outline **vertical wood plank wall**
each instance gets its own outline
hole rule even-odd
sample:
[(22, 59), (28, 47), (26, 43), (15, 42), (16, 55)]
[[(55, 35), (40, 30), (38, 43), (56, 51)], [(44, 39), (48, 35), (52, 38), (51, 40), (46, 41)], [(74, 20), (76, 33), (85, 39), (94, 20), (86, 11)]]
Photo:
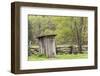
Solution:
[(55, 36), (42, 36), (44, 37), (39, 37), (39, 43), (40, 49), (40, 53), (45, 55), (50, 58), (51, 58), (55, 57), (56, 53), (56, 49), (55, 40)]

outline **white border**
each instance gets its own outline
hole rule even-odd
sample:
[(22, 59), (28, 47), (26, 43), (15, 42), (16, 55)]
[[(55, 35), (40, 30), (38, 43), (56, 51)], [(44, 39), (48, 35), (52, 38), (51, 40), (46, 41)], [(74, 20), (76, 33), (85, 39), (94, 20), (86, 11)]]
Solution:
[[(65, 67), (69, 67), (82, 66), (94, 65), (94, 11), (79, 10), (63, 9), (48, 8), (32, 7), (21, 7), (20, 12), (20, 32), (21, 30), (20, 35), (20, 41), (21, 39), (20, 44), (21, 44), (20, 47), (21, 47), (20, 50), (20, 68), (21, 70), (30, 69), (36, 69), (51, 68)], [(28, 50), (28, 19), (27, 21), (28, 14), (39, 15), (52, 15), (67, 16), (77, 16), (88, 17), (88, 59), (80, 59), (64, 60), (55, 60), (49, 61), (51, 60), (43, 61), (27, 61), (28, 53), (27, 48)]]

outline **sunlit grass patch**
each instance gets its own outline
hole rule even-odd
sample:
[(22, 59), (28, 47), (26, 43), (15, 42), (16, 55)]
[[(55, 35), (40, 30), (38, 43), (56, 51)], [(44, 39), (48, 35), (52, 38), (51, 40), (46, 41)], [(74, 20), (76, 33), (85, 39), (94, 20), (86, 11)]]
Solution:
[(43, 55), (39, 56), (40, 55), (34, 55), (34, 54), (28, 57), (28, 60), (31, 61), (35, 61), (33, 60), (37, 61), (44, 60), (49, 60), (62, 59), (84, 59), (88, 58), (88, 54), (86, 53), (82, 54), (57, 54), (55, 58), (49, 58)]

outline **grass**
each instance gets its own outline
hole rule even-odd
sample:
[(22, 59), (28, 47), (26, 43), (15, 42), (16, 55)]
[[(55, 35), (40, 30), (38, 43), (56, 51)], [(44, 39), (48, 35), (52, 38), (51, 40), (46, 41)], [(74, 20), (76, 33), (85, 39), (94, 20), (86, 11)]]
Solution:
[(28, 57), (28, 60), (31, 61), (37, 61), (44, 60), (48, 60), (61, 59), (84, 59), (88, 58), (88, 54), (86, 53), (82, 53), (84, 54), (57, 54), (55, 58), (49, 58), (45, 56), (41, 56), (35, 55), (34, 54)]

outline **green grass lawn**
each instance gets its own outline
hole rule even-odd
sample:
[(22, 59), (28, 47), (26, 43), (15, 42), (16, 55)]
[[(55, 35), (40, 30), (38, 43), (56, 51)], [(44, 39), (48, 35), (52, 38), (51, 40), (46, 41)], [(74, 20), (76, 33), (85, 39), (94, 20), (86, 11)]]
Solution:
[(44, 60), (48, 60), (61, 59), (84, 59), (88, 58), (88, 54), (86, 53), (82, 54), (59, 54), (55, 56), (57, 57), (53, 58), (47, 58), (46, 56), (42, 56), (32, 55), (28, 57), (28, 60), (31, 61), (37, 61)]

